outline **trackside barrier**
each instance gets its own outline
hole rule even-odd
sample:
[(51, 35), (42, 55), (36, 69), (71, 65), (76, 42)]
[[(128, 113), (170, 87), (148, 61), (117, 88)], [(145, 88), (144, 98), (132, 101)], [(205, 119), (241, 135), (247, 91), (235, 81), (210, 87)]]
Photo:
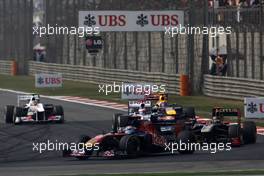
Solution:
[(13, 61), (7, 60), (0, 60), (0, 74), (7, 75), (14, 75), (11, 73), (13, 73), (12, 69), (12, 65)]
[(144, 72), (127, 70), (115, 69), (109, 69), (89, 66), (71, 65), (65, 64), (61, 64), (47, 63), (41, 62), (29, 61), (29, 74), (34, 75), (37, 73), (62, 73), (63, 79), (76, 81), (93, 83), (98, 84), (113, 84), (113, 82), (119, 83), (137, 83), (142, 82), (149, 83), (153, 83), (157, 85), (166, 84), (166, 90), (169, 93), (178, 94), (179, 96), (180, 88), (179, 83), (180, 75), (176, 74), (172, 74), (153, 72)]
[(250, 79), (244, 78), (228, 77), (220, 76), (204, 75), (204, 85), (203, 89), (204, 95), (215, 97), (218, 97), (232, 99), (243, 100), (245, 96), (246, 97), (264, 97), (264, 81), (262, 80)]

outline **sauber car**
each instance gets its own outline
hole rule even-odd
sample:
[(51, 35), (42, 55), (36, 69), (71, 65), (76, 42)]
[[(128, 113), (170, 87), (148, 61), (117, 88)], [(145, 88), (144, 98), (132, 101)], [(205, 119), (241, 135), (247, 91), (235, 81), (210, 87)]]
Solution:
[(52, 121), (60, 123), (64, 123), (64, 114), (63, 107), (58, 105), (55, 106), (51, 104), (44, 104), (40, 103), (40, 96), (37, 94), (33, 94), (29, 95), (18, 95), (17, 100), (17, 106), (9, 105), (6, 106), (4, 112), (5, 123), (12, 123), (17, 124), (25, 122), (41, 122)]

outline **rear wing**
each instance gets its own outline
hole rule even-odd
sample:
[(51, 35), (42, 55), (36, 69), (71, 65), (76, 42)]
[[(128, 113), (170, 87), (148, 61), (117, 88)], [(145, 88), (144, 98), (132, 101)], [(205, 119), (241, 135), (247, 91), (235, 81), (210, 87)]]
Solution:
[(129, 101), (128, 104), (128, 108), (138, 108), (142, 105), (140, 104), (145, 104), (145, 107), (152, 107), (152, 105), (151, 101), (147, 101), (143, 100), (141, 101)]
[(21, 101), (29, 101), (33, 98), (38, 99), (40, 99), (40, 96), (37, 94), (26, 94), (22, 95), (18, 95), (17, 98), (17, 105), (19, 106)]
[(216, 116), (231, 117), (237, 117), (238, 123), (242, 122), (241, 121), (241, 113), (239, 108), (213, 108), (212, 112), (212, 116)]
[(164, 96), (167, 101), (168, 99), (168, 94), (166, 93), (152, 93), (154, 94), (146, 95), (145, 94), (144, 100), (151, 100), (149, 101), (155, 100), (159, 100), (160, 95), (161, 96)]

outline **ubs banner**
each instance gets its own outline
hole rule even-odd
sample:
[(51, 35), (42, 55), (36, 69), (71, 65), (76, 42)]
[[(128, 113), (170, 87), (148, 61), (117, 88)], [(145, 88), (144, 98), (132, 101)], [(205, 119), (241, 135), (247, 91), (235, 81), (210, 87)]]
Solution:
[(35, 74), (35, 86), (36, 88), (53, 87), (62, 87), (62, 82), (63, 82), (62, 78), (62, 74), (61, 73), (55, 74), (50, 74), (38, 73), (40, 74)]
[(244, 101), (244, 106), (245, 118), (264, 118), (264, 97), (259, 97), (261, 98), (245, 98)]
[(79, 27), (99, 27), (100, 32), (101, 31), (158, 31), (165, 31), (165, 27), (178, 27), (180, 24), (184, 26), (184, 11), (79, 11)]

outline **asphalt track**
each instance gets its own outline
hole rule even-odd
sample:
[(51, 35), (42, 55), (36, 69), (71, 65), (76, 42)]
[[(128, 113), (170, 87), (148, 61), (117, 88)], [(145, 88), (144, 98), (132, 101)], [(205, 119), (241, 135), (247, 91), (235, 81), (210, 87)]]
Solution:
[(112, 114), (119, 112), (115, 110), (98, 107), (42, 98), (42, 102), (64, 105), (66, 124), (36, 124), (14, 125), (4, 124), (2, 111), (5, 104), (16, 104), (16, 94), (4, 92), (0, 91), (0, 105), (1, 109), (0, 128), (0, 176), (24, 176), (69, 174), (96, 173), (128, 173), (151, 172), (172, 172), (177, 171), (181, 172), (196, 171), (220, 171), (252, 169), (264, 169), (264, 136), (258, 136), (257, 144), (244, 146), (239, 148), (234, 148), (230, 151), (220, 152), (213, 154), (209, 152), (197, 152), (192, 155), (182, 155), (178, 154), (170, 155), (160, 155), (137, 158), (138, 159), (117, 159), (113, 160), (100, 158), (91, 158), (90, 160), (82, 161), (75, 160), (74, 158), (61, 158), (61, 151), (47, 151), (41, 154), (37, 151), (33, 151), (33, 143), (50, 141), (69, 142), (75, 142), (80, 134), (86, 134), (92, 136), (99, 133), (110, 131)]

